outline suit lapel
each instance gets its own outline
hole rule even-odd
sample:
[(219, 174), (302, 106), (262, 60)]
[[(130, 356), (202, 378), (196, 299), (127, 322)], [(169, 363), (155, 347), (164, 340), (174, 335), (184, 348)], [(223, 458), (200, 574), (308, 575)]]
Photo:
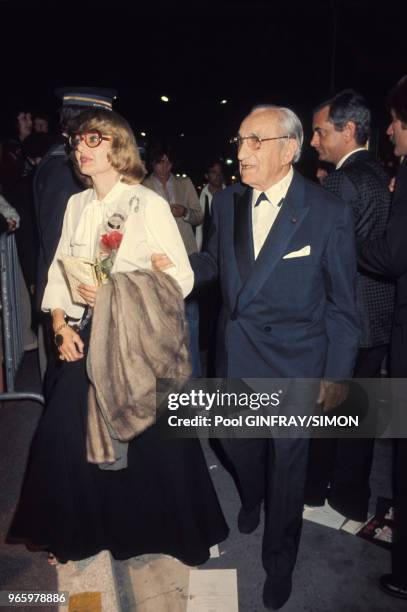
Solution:
[(234, 247), (237, 264), (242, 283), (244, 283), (252, 270), (255, 261), (254, 256), (251, 207), (252, 203), (252, 194), (253, 192), (251, 188), (247, 188), (242, 194), (234, 193)]
[[(251, 267), (251, 272), (246, 278), (237, 300), (237, 310), (241, 312), (260, 290), (284, 255), (290, 241), (301, 225), (309, 209), (305, 199), (305, 185), (304, 180), (296, 171), (286, 197), (283, 202), (282, 207), (254, 263)], [(250, 233), (252, 237), (252, 229), (250, 220)]]
[(367, 151), (355, 151), (357, 152), (351, 154), (343, 163), (341, 167), (342, 168), (352, 164), (356, 161), (366, 161), (370, 159), (371, 159), (371, 155), (369, 151), (365, 150)]

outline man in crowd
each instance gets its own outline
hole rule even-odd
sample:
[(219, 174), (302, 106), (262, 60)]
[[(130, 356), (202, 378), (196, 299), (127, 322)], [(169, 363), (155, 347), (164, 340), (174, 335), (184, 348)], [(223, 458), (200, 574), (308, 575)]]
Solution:
[[(391, 91), (388, 98), (388, 104), (391, 114), (391, 121), (387, 132), (394, 146), (394, 154), (402, 160), (396, 178), (391, 214), (385, 236), (379, 240), (365, 241), (358, 246), (358, 263), (366, 272), (382, 275), (387, 278), (396, 279), (396, 301), (391, 341), (390, 364), (390, 374), (393, 379), (407, 379), (407, 250), (406, 246), (407, 224), (407, 74), (395, 86)], [(381, 577), (381, 587), (387, 594), (407, 600), (407, 480), (406, 476), (407, 454), (407, 437), (400, 437), (394, 441), (394, 495), (395, 521), (394, 540), (392, 546), (392, 572)], [(407, 395), (405, 380), (394, 380), (394, 399), (396, 406), (405, 414)]]
[[(172, 174), (172, 168), (175, 160), (172, 148), (167, 145), (157, 145), (152, 147), (149, 153), (149, 164), (152, 172), (144, 181), (144, 185), (159, 194), (168, 202), (184, 243), (186, 250), (189, 255), (197, 251), (197, 244), (193, 229), (203, 221), (203, 213), (200, 206), (198, 196), (191, 180), (187, 177), (177, 177)], [(190, 349), (192, 364), (192, 377), (200, 377), (201, 371), (199, 345), (199, 308), (197, 298), (191, 295), (186, 299), (186, 314), (188, 321), (190, 336)]]
[[(337, 198), (319, 186), (305, 180), (291, 165), (299, 159), (303, 136), (302, 126), (297, 116), (289, 109), (269, 106), (255, 108), (243, 121), (236, 139), (242, 184), (231, 186), (215, 196), (212, 209), (212, 223), (207, 251), (190, 256), (197, 286), (219, 276), (223, 300), (218, 333), (217, 376), (233, 378), (321, 378), (319, 402), (329, 410), (345, 399), (343, 386), (335, 381), (351, 377), (359, 338), (354, 292), (356, 269), (351, 210)], [(260, 439), (226, 439), (221, 442), (234, 467), (242, 503), (237, 525), (242, 533), (251, 533), (259, 524), (261, 504), (265, 500), (265, 528), (263, 538), (263, 564), (267, 574), (263, 594), (266, 608), (279, 609), (289, 598), (302, 524), (303, 497), (307, 460), (307, 440), (303, 438), (270, 438)], [(153, 256), (154, 265), (162, 269), (170, 263), (165, 256), (157, 254)]]
[(41, 111), (34, 113), (33, 127), (34, 125), (34, 132), (41, 133), (46, 133), (46, 134), (50, 133), (50, 119), (47, 113)]
[[(323, 187), (340, 197), (353, 212), (356, 241), (383, 237), (389, 216), (391, 195), (388, 186), (388, 176), (366, 148), (370, 132), (371, 114), (362, 96), (351, 90), (345, 90), (319, 105), (313, 114), (313, 134), (311, 145), (316, 149), (320, 161), (332, 163), (337, 168), (322, 180)], [(305, 502), (311, 505), (324, 505), (326, 496), (333, 508), (350, 519), (362, 522), (366, 521), (370, 493), (369, 480), (373, 457), (374, 439), (314, 439), (311, 444)], [(361, 329), (360, 345), (354, 371), (354, 378), (375, 378), (380, 376), (381, 365), (387, 353), (394, 305), (394, 286), (392, 281), (365, 271), (357, 275), (356, 300)]]
[[(115, 90), (96, 88), (72, 87), (58, 89), (56, 93), (62, 100), (62, 107), (60, 111), (60, 122), (61, 134), (56, 144), (51, 147), (40, 163), (35, 176), (33, 186), (35, 210), (39, 237), (39, 251), (36, 301), (39, 310), (47, 281), (48, 269), (54, 257), (61, 233), (64, 215), (68, 200), (74, 194), (85, 188), (76, 177), (67, 152), (67, 137), (79, 114), (87, 108), (97, 108), (112, 109), (112, 102), (116, 95)], [(44, 375), (46, 366), (46, 354), (50, 352), (49, 342), (51, 337), (42, 326), (39, 332), (39, 353), (41, 374)], [(44, 351), (44, 344), (48, 349)]]
[(188, 177), (177, 177), (172, 174), (172, 169), (174, 162), (174, 154), (172, 148), (166, 145), (157, 145), (152, 147), (148, 154), (150, 167), (152, 171), (150, 175), (144, 180), (144, 185), (148, 187), (163, 197), (169, 204), (173, 215), (176, 221), (188, 255), (197, 251), (197, 246), (193, 228), (202, 223), (203, 219), (203, 213), (201, 210), (197, 193), (191, 181)]
[(205, 250), (208, 238), (211, 217), (212, 201), (215, 194), (216, 193), (225, 187), (224, 183), (223, 168), (221, 160), (215, 160), (208, 163), (205, 172), (205, 179), (207, 182), (201, 192), (199, 199), (201, 208), (204, 216), (202, 224), (196, 227), (196, 238), (198, 251)]

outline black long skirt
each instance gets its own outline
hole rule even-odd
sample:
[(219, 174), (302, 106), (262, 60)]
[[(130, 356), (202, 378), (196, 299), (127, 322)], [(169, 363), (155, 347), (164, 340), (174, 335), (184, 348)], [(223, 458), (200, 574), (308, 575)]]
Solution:
[(133, 440), (128, 447), (128, 468), (116, 471), (106, 471), (86, 461), (86, 433), (88, 380), (86, 374), (86, 357), (76, 362), (64, 363), (59, 372), (48, 404), (41, 419), (32, 444), (20, 499), (8, 536), (8, 542), (22, 542), (32, 549), (51, 551), (60, 561), (77, 560), (89, 557), (103, 550), (110, 550), (115, 559), (124, 559), (147, 553), (163, 553), (177, 558), (189, 565), (200, 565), (209, 558), (209, 547), (225, 539), (228, 531), (206, 464), (199, 440), (193, 439), (166, 439), (158, 423)]

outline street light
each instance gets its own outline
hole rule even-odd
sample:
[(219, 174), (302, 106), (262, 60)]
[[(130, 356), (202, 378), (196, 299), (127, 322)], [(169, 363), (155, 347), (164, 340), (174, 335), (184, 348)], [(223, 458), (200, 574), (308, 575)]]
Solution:
[(160, 98), (162, 102), (167, 102), (165, 103), (169, 102), (169, 98), (167, 96), (163, 95), (164, 96), (160, 96), (162, 97)]
[(140, 134), (142, 137), (146, 137), (146, 133), (142, 131), (141, 130)]
[(231, 165), (233, 164), (233, 160), (229, 158), (228, 157), (225, 161), (226, 165)]
[(223, 99), (220, 101), (220, 105), (221, 103), (222, 105), (227, 103), (227, 99)]

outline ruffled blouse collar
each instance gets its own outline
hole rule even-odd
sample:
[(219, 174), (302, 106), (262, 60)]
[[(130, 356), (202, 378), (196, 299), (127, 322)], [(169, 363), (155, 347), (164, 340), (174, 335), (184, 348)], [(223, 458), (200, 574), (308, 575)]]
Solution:
[(91, 202), (102, 203), (107, 205), (118, 198), (129, 186), (120, 179), (113, 185), (113, 186), (109, 192), (107, 193), (105, 197), (100, 200), (98, 200), (96, 192), (94, 188), (91, 189), (90, 200)]
[(83, 210), (73, 238), (76, 249), (81, 251), (80, 256), (93, 260), (95, 255), (95, 251), (99, 228), (104, 224), (110, 216), (116, 212), (122, 197), (131, 186), (124, 183), (119, 180), (102, 200), (98, 200), (94, 189), (89, 190), (88, 200)]

